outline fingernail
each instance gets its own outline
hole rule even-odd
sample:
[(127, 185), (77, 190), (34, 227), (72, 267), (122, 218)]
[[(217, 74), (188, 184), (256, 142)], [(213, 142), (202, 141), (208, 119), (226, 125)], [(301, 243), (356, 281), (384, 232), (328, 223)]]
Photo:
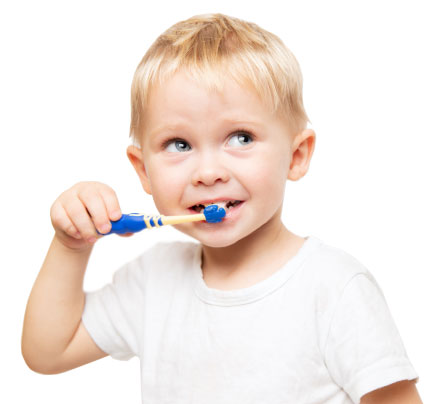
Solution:
[(110, 216), (111, 216), (111, 219), (114, 220), (118, 220), (121, 216), (121, 212), (119, 211), (113, 211)]
[(93, 244), (98, 240), (94, 237), (91, 237), (87, 239), (88, 242), (92, 244)]
[(105, 225), (101, 225), (99, 229), (100, 233), (105, 234), (109, 232), (111, 228), (111, 225), (109, 224), (103, 224)]

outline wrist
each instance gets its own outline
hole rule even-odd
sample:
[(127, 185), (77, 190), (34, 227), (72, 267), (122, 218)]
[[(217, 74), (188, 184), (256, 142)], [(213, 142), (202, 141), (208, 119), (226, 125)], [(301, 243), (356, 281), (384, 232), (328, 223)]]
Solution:
[(76, 256), (90, 255), (93, 248), (94, 244), (84, 242), (83, 240), (65, 240), (57, 235), (57, 231), (53, 238), (52, 244), (54, 248), (65, 254)]

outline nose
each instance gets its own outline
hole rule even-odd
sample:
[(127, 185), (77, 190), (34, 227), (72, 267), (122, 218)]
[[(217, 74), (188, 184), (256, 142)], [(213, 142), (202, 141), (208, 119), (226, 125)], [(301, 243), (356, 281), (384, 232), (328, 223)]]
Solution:
[(229, 172), (225, 166), (220, 162), (218, 157), (216, 153), (206, 152), (201, 152), (197, 159), (197, 165), (193, 173), (192, 178), (192, 184), (196, 186), (201, 185), (211, 186), (218, 182), (222, 182), (225, 183), (229, 181), (230, 177)]

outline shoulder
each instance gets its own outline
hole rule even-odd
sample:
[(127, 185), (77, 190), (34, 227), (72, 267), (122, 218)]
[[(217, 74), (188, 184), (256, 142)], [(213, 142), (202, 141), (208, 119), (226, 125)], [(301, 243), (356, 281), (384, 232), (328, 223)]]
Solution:
[(347, 283), (354, 277), (360, 274), (370, 277), (371, 275), (368, 269), (355, 257), (342, 249), (333, 246), (313, 237), (313, 242), (318, 247), (313, 249), (313, 253), (307, 261), (315, 278), (321, 282), (330, 284), (332, 286), (337, 286), (341, 287)]
[(348, 285), (356, 284), (358, 279), (363, 280), (373, 288), (380, 291), (378, 284), (371, 273), (357, 258), (340, 248), (328, 244), (314, 237), (312, 239), (313, 247), (312, 252), (308, 257), (304, 266), (304, 277), (307, 283), (312, 285), (314, 295), (320, 307), (329, 310), (341, 297)]

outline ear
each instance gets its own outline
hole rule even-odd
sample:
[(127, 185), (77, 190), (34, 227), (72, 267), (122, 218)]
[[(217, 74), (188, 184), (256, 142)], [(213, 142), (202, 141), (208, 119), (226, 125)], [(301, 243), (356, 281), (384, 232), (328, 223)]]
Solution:
[(311, 158), (314, 150), (315, 144), (315, 132), (311, 129), (305, 129), (297, 135), (295, 137), (292, 144), (292, 153), (289, 171), (288, 174), (288, 179), (293, 181), (297, 181), (305, 175), (308, 170)]
[(137, 147), (132, 145), (127, 148), (127, 155), (135, 170), (139, 178), (144, 190), (149, 194), (151, 194), (151, 190), (150, 183), (145, 167), (142, 150)]

